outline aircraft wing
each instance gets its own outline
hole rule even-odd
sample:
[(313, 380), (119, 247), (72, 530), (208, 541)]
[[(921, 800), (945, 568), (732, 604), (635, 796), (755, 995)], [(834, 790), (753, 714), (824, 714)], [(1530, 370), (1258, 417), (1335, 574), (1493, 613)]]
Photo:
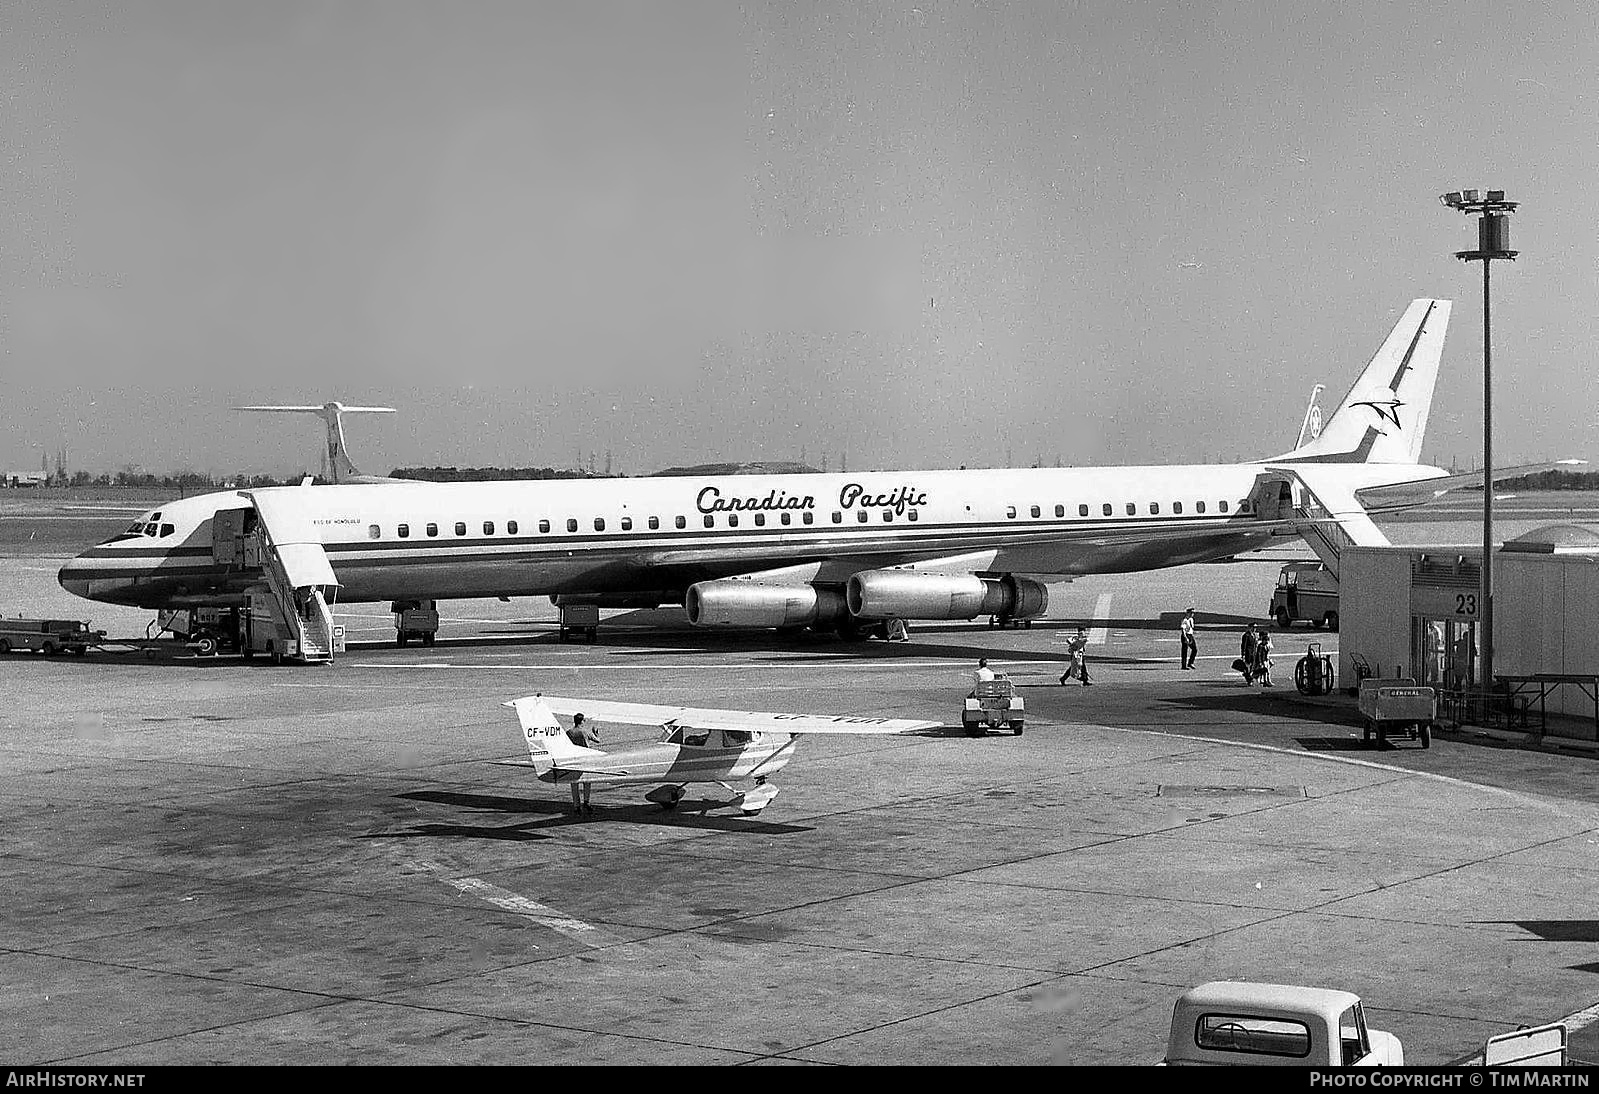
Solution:
[(669, 723), (696, 728), (779, 732), (791, 734), (819, 733), (849, 735), (876, 735), (909, 733), (940, 727), (943, 722), (848, 715), (816, 715), (732, 710), (580, 699), (545, 695), (539, 697), (552, 713), (568, 716), (581, 712), (591, 721), (657, 726)]

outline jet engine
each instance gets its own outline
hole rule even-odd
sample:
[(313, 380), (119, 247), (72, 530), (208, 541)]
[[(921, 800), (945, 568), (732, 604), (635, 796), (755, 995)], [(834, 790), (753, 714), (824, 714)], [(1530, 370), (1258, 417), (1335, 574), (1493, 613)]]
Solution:
[(684, 602), (690, 624), (701, 626), (740, 626), (759, 627), (828, 626), (846, 617), (844, 598), (837, 592), (806, 585), (782, 585), (762, 584), (747, 580), (720, 579), (698, 583), (689, 587)]
[(971, 619), (981, 615), (994, 615), (1014, 619), (1034, 619), (1046, 614), (1048, 606), (1047, 586), (1036, 580), (1009, 575), (990, 579), (972, 574), (950, 574), (891, 569), (860, 572), (850, 577), (846, 591), (846, 604), (852, 616), (871, 619), (901, 618), (916, 619)]

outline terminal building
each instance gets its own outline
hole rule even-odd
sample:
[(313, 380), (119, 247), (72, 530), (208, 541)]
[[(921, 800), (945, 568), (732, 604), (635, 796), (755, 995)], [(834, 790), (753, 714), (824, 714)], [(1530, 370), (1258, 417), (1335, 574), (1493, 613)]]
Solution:
[[(1552, 736), (1599, 741), (1599, 530), (1581, 525), (1557, 524), (1532, 531), (1502, 544), (1494, 559), (1494, 674), (1508, 694), (1515, 722), (1524, 714), (1526, 728)], [(1348, 546), (1340, 558), (1340, 629), (1339, 678), (1353, 685), (1364, 671), (1380, 677), (1408, 677), (1437, 689), (1446, 698), (1480, 688), (1480, 547)]]

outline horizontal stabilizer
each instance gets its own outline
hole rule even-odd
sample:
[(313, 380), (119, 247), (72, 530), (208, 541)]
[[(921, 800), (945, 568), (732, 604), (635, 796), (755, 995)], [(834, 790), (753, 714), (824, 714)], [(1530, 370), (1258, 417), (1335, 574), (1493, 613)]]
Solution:
[(916, 732), (940, 727), (941, 722), (842, 715), (815, 715), (731, 710), (579, 699), (553, 696), (532, 696), (514, 701), (520, 713), (523, 704), (539, 703), (555, 714), (568, 715), (583, 713), (588, 720), (646, 726), (660, 726), (668, 723), (702, 729), (724, 729), (802, 734), (880, 735)]
[[(1439, 476), (1410, 482), (1361, 488), (1355, 494), (1363, 505), (1374, 511), (1396, 508), (1408, 508), (1434, 500), (1450, 492), (1462, 490), (1481, 490), (1484, 480), (1482, 471)], [(1587, 465), (1588, 461), (1577, 459), (1563, 460), (1494, 469), (1493, 476), (1494, 483), (1551, 471), (1575, 471)]]

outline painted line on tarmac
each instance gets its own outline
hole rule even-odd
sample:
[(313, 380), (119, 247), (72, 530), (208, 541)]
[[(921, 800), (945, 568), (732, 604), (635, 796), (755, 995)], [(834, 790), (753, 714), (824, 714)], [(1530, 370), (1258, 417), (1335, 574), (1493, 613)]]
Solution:
[[(485, 670), (539, 671), (587, 670), (624, 670), (659, 671), (694, 670), (725, 671), (735, 667), (740, 673), (764, 669), (786, 671), (798, 668), (855, 669), (886, 671), (937, 668), (948, 669), (954, 675), (969, 676), (970, 670), (948, 660), (916, 662), (892, 660), (881, 660), (850, 662), (817, 659), (788, 661), (778, 664), (763, 664), (729, 661), (696, 664), (574, 663), (563, 662), (551, 663), (492, 664), (488, 663), (339, 663), (352, 668), (370, 669)], [(992, 665), (1003, 667), (1007, 665), (1020, 669), (1057, 663), (1048, 661), (1030, 661), (1010, 663), (990, 660)]]
[(529, 898), (471, 876), (455, 877), (442, 865), (426, 860), (415, 860), (411, 866), (430, 873), (446, 885), (501, 909), (518, 915), (590, 947), (615, 944), (618, 940), (596, 927)]
[(1093, 615), (1094, 621), (1099, 624), (1089, 631), (1088, 640), (1089, 645), (1106, 645), (1108, 638), (1108, 628), (1103, 625), (1110, 617), (1110, 608), (1114, 595), (1110, 593), (1104, 593), (1097, 597)]
[(1118, 733), (1154, 735), (1193, 742), (1227, 746), (1273, 753), (1317, 761), (1336, 763), (1416, 777), (1497, 795), (1561, 815), (1567, 815), (1568, 811), (1554, 803), (1504, 788), (1491, 786), (1455, 777), (1373, 761), (1257, 743), (1131, 727), (1103, 725), (1085, 723), (1094, 727)]

